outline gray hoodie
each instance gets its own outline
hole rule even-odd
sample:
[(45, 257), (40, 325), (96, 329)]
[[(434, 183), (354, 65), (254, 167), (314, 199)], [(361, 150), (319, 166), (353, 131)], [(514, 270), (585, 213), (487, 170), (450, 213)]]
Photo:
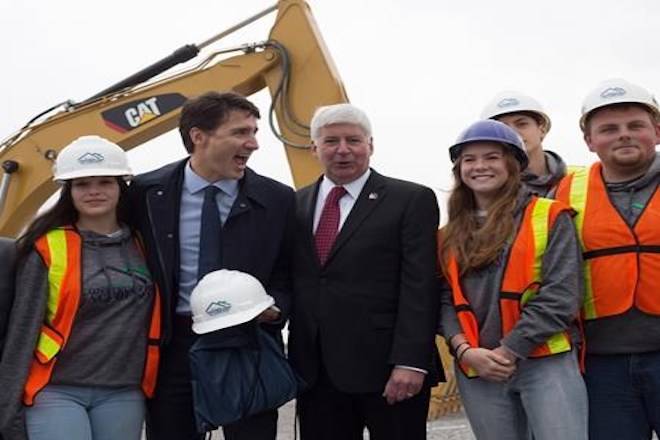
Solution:
[[(84, 386), (138, 386), (143, 372), (149, 320), (154, 291), (150, 276), (127, 227), (109, 237), (82, 230), (83, 243), (82, 258), (82, 295), (69, 340), (58, 357), (50, 383)], [(5, 438), (18, 439), (26, 438), (22, 416), (22, 395), (40, 326), (44, 319), (48, 294), (47, 268), (37, 252), (33, 250), (17, 269), (15, 300), (10, 313), (5, 348), (0, 359), (0, 429)]]
[(566, 175), (566, 165), (559, 155), (551, 151), (545, 150), (544, 152), (546, 164), (550, 174), (539, 176), (534, 174), (527, 170), (522, 173), (522, 181), (527, 187), (539, 196), (546, 197), (548, 194), (559, 182)]
[[(506, 246), (497, 261), (482, 269), (470, 271), (461, 278), (461, 286), (476, 316), (480, 331), (480, 346), (489, 349), (504, 345), (521, 358), (526, 358), (535, 347), (544, 342), (552, 335), (563, 330), (570, 330), (574, 344), (579, 342), (579, 333), (574, 324), (582, 300), (581, 277), (581, 257), (576, 235), (570, 214), (566, 213), (559, 215), (549, 234), (547, 248), (542, 261), (542, 285), (537, 295), (523, 307), (521, 317), (510, 333), (502, 337), (499, 301), (500, 290), (510, 246)], [(445, 283), (441, 295), (441, 310), (440, 333), (448, 340), (455, 335), (462, 332), (453, 306), (450, 287)], [(521, 189), (515, 212), (516, 228), (519, 228), (523, 212), (532, 195), (528, 189)]]
[(107, 386), (140, 386), (144, 365), (149, 321), (154, 292), (150, 274), (127, 227), (108, 237), (89, 231), (80, 231), (83, 238), (83, 289), (79, 306), (69, 340), (59, 356), (51, 380), (52, 384)]
[[(586, 345), (587, 352), (591, 354), (613, 354), (640, 353), (660, 350), (660, 317), (645, 314), (634, 307), (621, 315), (586, 321), (585, 325)], [(630, 225), (634, 225), (651, 197), (656, 191), (660, 182), (660, 153), (656, 153), (655, 159), (646, 174), (639, 178), (628, 182), (606, 184), (607, 191), (610, 199), (622, 217)], [(658, 292), (660, 295), (660, 280), (658, 280)]]

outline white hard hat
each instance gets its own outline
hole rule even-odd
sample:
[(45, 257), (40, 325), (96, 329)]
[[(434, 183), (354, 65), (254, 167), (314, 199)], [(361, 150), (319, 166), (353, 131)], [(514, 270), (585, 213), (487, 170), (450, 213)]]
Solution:
[(619, 78), (607, 80), (603, 82), (589, 93), (584, 100), (581, 111), (582, 115), (580, 119), (580, 127), (584, 131), (586, 121), (592, 111), (597, 109), (614, 104), (631, 103), (640, 104), (647, 108), (657, 117), (659, 111), (658, 104), (655, 98), (652, 94), (642, 87)]
[(76, 178), (98, 176), (123, 176), (128, 177), (132, 176), (132, 171), (129, 166), (126, 152), (116, 144), (98, 136), (92, 135), (79, 137), (61, 150), (56, 159), (53, 169), (54, 180), (61, 182)]
[(223, 269), (209, 273), (203, 277), (192, 291), (190, 302), (193, 321), (192, 328), (195, 333), (202, 334), (207, 333), (241, 324), (249, 321), (274, 304), (274, 299), (266, 293), (265, 289), (257, 279), (249, 274), (238, 271)]
[(545, 123), (545, 130), (547, 135), (551, 127), (551, 121), (541, 105), (538, 101), (529, 96), (516, 91), (504, 91), (497, 94), (485, 107), (482, 111), (481, 119), (493, 119), (506, 114), (524, 112), (530, 112), (539, 115)]

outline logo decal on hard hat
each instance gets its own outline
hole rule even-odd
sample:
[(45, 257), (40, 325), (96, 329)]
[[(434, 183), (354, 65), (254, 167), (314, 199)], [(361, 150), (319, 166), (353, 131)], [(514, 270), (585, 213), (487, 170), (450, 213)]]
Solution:
[(82, 164), (88, 164), (99, 163), (104, 161), (104, 157), (102, 154), (98, 153), (90, 153), (88, 152), (78, 158), (77, 161)]
[(626, 90), (620, 87), (611, 87), (606, 89), (599, 95), (603, 98), (613, 98), (618, 96), (622, 96), (626, 94)]
[(498, 102), (497, 106), (501, 108), (504, 108), (519, 105), (520, 103), (519, 99), (513, 98), (505, 98)]
[(231, 304), (225, 301), (218, 301), (214, 302), (211, 302), (207, 307), (205, 311), (209, 316), (215, 316), (227, 312), (232, 308)]

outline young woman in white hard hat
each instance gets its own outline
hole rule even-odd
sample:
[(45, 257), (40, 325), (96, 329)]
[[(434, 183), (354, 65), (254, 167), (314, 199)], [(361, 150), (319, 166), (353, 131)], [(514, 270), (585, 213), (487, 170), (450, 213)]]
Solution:
[(522, 138), (526, 147), (529, 162), (527, 167), (521, 174), (522, 182), (540, 196), (546, 196), (566, 174), (567, 167), (562, 158), (556, 153), (544, 148), (543, 141), (552, 127), (551, 120), (539, 102), (531, 97), (516, 91), (503, 91), (496, 95), (484, 108), (481, 115), (482, 119), (494, 119), (504, 123), (514, 129)]
[(438, 257), (446, 283), (442, 292), (440, 329), (456, 356), (457, 379), (466, 413), (476, 437), (481, 440), (527, 440), (531, 431), (535, 440), (587, 439), (587, 396), (579, 369), (576, 348), (580, 340), (575, 324), (581, 298), (579, 274), (580, 256), (570, 208), (559, 202), (538, 197), (521, 183), (521, 174), (528, 162), (524, 144), (516, 132), (506, 125), (495, 120), (482, 120), (468, 127), (450, 149), (455, 185), (448, 202), (449, 222), (439, 233)]
[(160, 299), (145, 262), (138, 242), (126, 224), (125, 179), (131, 176), (126, 154), (119, 146), (97, 136), (83, 136), (60, 151), (54, 167), (54, 179), (62, 185), (59, 199), (53, 207), (34, 220), (18, 241), (17, 289), (10, 316), (5, 346), (0, 366), (0, 430), (5, 438), (39, 440), (140, 440), (144, 415), (144, 398), (153, 392), (158, 364), (158, 342), (160, 335)]

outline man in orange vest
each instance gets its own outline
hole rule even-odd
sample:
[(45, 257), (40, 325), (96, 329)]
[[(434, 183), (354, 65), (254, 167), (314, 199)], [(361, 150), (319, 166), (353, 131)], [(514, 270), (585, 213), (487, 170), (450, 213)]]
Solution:
[(589, 150), (597, 154), (600, 161), (563, 179), (557, 190), (557, 198), (570, 203), (578, 213), (575, 222), (584, 255), (585, 295), (583, 310), (586, 338), (586, 382), (589, 395), (590, 438), (601, 440), (616, 439), (650, 439), (653, 431), (660, 432), (660, 191), (660, 158), (656, 150), (660, 135), (658, 104), (647, 90), (623, 80), (618, 79), (604, 82), (587, 96), (583, 105), (580, 123)]

